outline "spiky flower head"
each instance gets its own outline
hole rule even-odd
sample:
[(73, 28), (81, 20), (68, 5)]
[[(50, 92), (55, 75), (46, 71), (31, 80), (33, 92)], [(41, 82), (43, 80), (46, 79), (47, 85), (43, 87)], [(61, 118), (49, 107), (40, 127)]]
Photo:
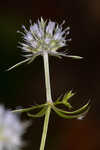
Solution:
[(3, 106), (0, 105), (0, 150), (19, 150), (19, 149), (22, 145), (21, 137), (25, 131), (26, 128), (28, 124), (28, 122), (26, 123), (22, 123), (18, 116), (14, 114), (10, 111), (9, 110), (5, 110)]
[[(52, 21), (51, 20), (47, 22), (48, 21), (44, 21), (41, 17), (41, 20), (38, 20), (37, 23), (32, 24), (32, 22), (30, 19), (30, 27), (28, 31), (25, 26), (22, 26), (24, 30), (24, 32), (23, 36), (24, 42), (19, 44), (22, 46), (20, 46), (24, 51), (25, 52), (32, 54), (30, 56), (29, 54), (28, 57), (31, 56), (32, 56), (36, 54), (43, 54), (43, 52), (46, 52), (52, 55), (54, 55), (56, 54), (58, 49), (62, 47), (66, 46), (67, 42), (66, 37), (69, 33), (70, 28), (68, 27), (64, 30), (63, 31), (62, 26), (64, 22), (60, 25), (59, 25)], [(25, 54), (26, 58), (27, 56), (27, 54), (26, 56)]]
[(30, 63), (34, 60), (37, 56), (42, 55), (45, 53), (49, 53), (47, 54), (54, 56), (62, 58), (61, 57), (61, 56), (74, 58), (78, 59), (82, 58), (78, 56), (74, 56), (66, 54), (66, 50), (65, 52), (59, 52), (58, 50), (63, 47), (68, 46), (68, 41), (69, 41), (72, 39), (67, 37), (69, 37), (70, 29), (70, 27), (67, 27), (67, 28), (63, 30), (63, 25), (65, 22), (64, 20), (62, 24), (60, 24), (60, 25), (55, 22), (50, 20), (48, 21), (44, 21), (42, 17), (40, 17), (42, 18), (35, 23), (32, 23), (31, 19), (30, 22), (30, 26), (28, 30), (24, 25), (22, 27), (24, 31), (23, 32), (17, 31), (22, 34), (22, 42), (19, 42), (19, 49), (20, 47), (23, 51), (23, 56), (27, 58), (23, 61), (22, 61), (7, 70), (10, 70), (26, 62), (29, 64)]

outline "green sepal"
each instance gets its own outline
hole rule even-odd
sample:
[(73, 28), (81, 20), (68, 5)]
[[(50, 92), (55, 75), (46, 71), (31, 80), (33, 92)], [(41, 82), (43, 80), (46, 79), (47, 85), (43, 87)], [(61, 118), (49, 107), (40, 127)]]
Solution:
[(47, 107), (43, 107), (45, 108), (41, 108), (43, 109), (39, 112), (35, 114), (32, 114), (28, 113), (26, 114), (30, 117), (38, 117), (36, 118), (41, 117), (43, 117), (44, 116), (47, 109)]
[(29, 59), (26, 59), (18, 63), (6, 70), (7, 71), (9, 71), (16, 68), (17, 67), (29, 61), (31, 58), (27, 58)]

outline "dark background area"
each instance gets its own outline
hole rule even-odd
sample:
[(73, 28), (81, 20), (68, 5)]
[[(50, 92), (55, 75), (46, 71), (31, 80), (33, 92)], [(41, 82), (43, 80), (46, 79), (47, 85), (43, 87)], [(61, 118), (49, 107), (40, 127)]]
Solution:
[[(0, 1), (0, 103), (5, 105), (7, 108), (26, 107), (35, 104), (40, 104), (45, 102), (45, 92), (44, 75), (42, 58), (38, 57), (31, 65), (23, 65), (15, 70), (8, 72), (4, 71), (24, 58), (21, 55), (21, 50), (17, 48), (17, 44), (20, 40), (20, 36), (15, 32), (18, 30), (22, 30), (21, 26), (24, 25), (28, 26), (30, 18), (33, 22), (42, 16), (45, 19), (51, 19), (60, 23), (64, 20), (66, 20), (66, 25), (64, 26), (70, 25), (71, 29), (71, 33), (72, 41), (70, 44), (70, 54), (79, 55), (85, 58), (81, 60), (74, 60), (65, 58), (61, 60), (50, 56), (50, 69), (52, 92), (54, 101), (56, 98), (67, 90), (73, 89), (77, 94), (71, 101), (72, 105), (78, 108), (84, 104), (91, 98), (91, 109), (87, 116), (82, 120), (65, 120), (56, 116), (53, 112), (51, 115), (47, 140), (46, 146), (46, 150), (100, 150), (100, 95), (100, 71), (99, 67), (100, 63), (100, 0), (79, 0), (75, 1), (71, 0), (49, 0), (37, 1), (33, 0), (25, 1), (21, 0), (13, 1), (12, 0), (8, 1)], [(33, 124), (29, 130), (29, 134), (26, 135), (27, 146), (23, 149), (30, 150), (35, 150), (39, 149), (40, 139), (42, 131), (43, 119), (33, 119)]]

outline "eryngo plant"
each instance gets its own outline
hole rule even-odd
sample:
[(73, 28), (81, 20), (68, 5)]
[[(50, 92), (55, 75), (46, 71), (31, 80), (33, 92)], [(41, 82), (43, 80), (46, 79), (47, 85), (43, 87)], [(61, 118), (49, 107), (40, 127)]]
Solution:
[[(43, 131), (41, 140), (40, 149), (40, 150), (44, 150), (47, 133), (48, 126), (50, 114), (52, 109), (58, 116), (68, 119), (79, 118), (79, 119), (86, 115), (89, 109), (89, 103), (88, 103), (82, 107), (77, 110), (73, 111), (71, 104), (69, 102), (70, 98), (75, 95), (74, 94), (72, 91), (69, 91), (62, 96), (61, 96), (55, 100), (52, 99), (50, 82), (49, 67), (49, 56), (55, 56), (59, 58), (65, 57), (69, 57), (77, 59), (81, 59), (83, 57), (77, 56), (68, 55), (67, 51), (63, 52), (59, 52), (59, 49), (68, 45), (68, 41), (70, 40), (68, 37), (70, 30), (70, 28), (68, 27), (64, 30), (63, 31), (63, 26), (64, 22), (60, 25), (50, 20), (48, 21), (44, 21), (42, 17), (41, 19), (37, 21), (37, 23), (32, 24), (32, 21), (30, 21), (30, 25), (29, 30), (24, 26), (21, 27), (24, 29), (24, 32), (17, 31), (20, 33), (21, 33), (23, 41), (21, 42), (19, 42), (19, 47), (22, 49), (23, 55), (25, 58), (25, 60), (20, 62), (17, 64), (8, 69), (8, 71), (9, 71), (24, 63), (30, 64), (36, 57), (40, 55), (43, 57), (44, 67), (45, 76), (46, 94), (46, 103), (44, 104), (33, 106), (25, 109), (15, 110), (12, 112), (27, 112), (27, 115), (30, 117), (40, 117), (45, 116)], [(35, 114), (31, 114), (30, 111), (38, 108), (39, 112)], [(64, 105), (66, 109), (60, 109), (58, 106), (60, 105)], [(71, 111), (67, 111), (68, 108)]]

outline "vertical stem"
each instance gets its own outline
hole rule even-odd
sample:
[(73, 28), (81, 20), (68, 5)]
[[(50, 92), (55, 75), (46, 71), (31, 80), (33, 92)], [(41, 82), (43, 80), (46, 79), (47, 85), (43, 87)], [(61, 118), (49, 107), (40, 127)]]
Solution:
[(43, 54), (44, 68), (45, 74), (45, 78), (46, 92), (46, 98), (47, 102), (53, 103), (52, 102), (51, 91), (50, 80), (49, 67), (49, 61), (48, 54), (49, 53), (45, 52)]
[(45, 118), (44, 123), (42, 137), (40, 146), (40, 150), (44, 150), (45, 146), (46, 139), (48, 127), (50, 114), (51, 108), (51, 106), (48, 106), (47, 110), (45, 114)]
[(51, 105), (48, 103), (52, 103), (51, 90), (50, 81), (49, 66), (49, 61), (48, 54), (49, 53), (45, 52), (43, 54), (44, 67), (45, 77), (46, 93), (46, 98), (48, 105), (47, 111), (45, 113), (45, 117), (43, 129), (41, 141), (40, 148), (40, 150), (44, 150), (45, 146), (46, 139), (48, 127), (50, 114), (51, 110)]

